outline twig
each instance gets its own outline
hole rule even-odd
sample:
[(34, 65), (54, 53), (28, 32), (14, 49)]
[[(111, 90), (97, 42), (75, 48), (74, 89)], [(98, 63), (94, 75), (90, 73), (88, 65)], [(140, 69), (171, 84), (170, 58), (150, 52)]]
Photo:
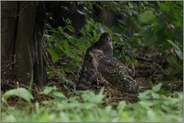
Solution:
[(160, 68), (162, 72), (172, 80), (174, 80), (174, 78), (162, 68), (159, 64), (154, 62), (154, 64)]
[(159, 68), (146, 80), (149, 80), (157, 73), (160, 68)]

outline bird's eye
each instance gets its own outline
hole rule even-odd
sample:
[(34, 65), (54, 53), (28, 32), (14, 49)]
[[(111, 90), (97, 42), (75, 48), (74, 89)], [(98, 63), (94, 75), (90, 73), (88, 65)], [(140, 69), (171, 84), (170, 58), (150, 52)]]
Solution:
[(106, 42), (110, 42), (111, 40), (109, 36), (107, 37), (106, 38)]

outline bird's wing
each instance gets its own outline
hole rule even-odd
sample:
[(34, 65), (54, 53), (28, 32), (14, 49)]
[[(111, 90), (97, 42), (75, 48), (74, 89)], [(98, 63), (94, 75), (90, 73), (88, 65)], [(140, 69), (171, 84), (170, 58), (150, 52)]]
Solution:
[(115, 85), (121, 86), (122, 87), (127, 90), (132, 90), (136, 91), (138, 86), (136, 81), (134, 79), (130, 73), (131, 73), (131, 70), (128, 68), (123, 64), (119, 61), (115, 59), (109, 58), (104, 58), (99, 61), (98, 70), (106, 80)]

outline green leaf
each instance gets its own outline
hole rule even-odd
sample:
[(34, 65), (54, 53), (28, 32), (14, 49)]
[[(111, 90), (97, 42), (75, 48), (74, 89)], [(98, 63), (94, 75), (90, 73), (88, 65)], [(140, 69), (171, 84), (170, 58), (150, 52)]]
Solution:
[(150, 99), (150, 96), (149, 95), (154, 91), (150, 90), (147, 90), (147, 91), (140, 93), (139, 92), (139, 96), (138, 94), (139, 99), (144, 100)]
[(55, 86), (53, 87), (46, 86), (42, 92), (40, 93), (42, 94), (46, 94), (47, 95), (53, 92), (54, 91), (58, 90), (57, 89)]
[(66, 39), (63, 43), (63, 46), (64, 50), (69, 50), (68, 40), (67, 42)]
[(183, 54), (181, 50), (177, 44), (170, 40), (167, 40), (167, 42), (169, 42), (175, 49), (176, 54), (177, 54), (180, 59), (183, 59)]
[(152, 97), (155, 99), (159, 99), (160, 95), (159, 97), (159, 94), (155, 93), (151, 93)]
[(66, 99), (66, 96), (60, 92), (56, 91), (52, 93), (53, 96), (58, 98), (65, 99)]
[(32, 95), (29, 91), (24, 88), (16, 88), (18, 89), (13, 89), (8, 91), (1, 96), (6, 100), (11, 96), (17, 96), (24, 99), (29, 102), (31, 102), (31, 99), (34, 99)]
[(151, 109), (147, 111), (147, 115), (150, 120), (152, 121), (156, 120), (156, 116), (155, 112)]
[(141, 21), (147, 24), (150, 24), (154, 22), (156, 17), (155, 16), (153, 12), (154, 11), (149, 11), (151, 10), (147, 11), (143, 12), (145, 13), (140, 14), (140, 17)]
[(180, 50), (180, 48), (175, 44), (177, 43), (172, 42), (174, 41), (168, 40), (167, 40), (170, 44), (178, 50)]
[(103, 98), (106, 96), (102, 94), (103, 90), (104, 89), (102, 89), (99, 94), (95, 95), (97, 94), (93, 94), (95, 93), (90, 91), (84, 91), (80, 93), (82, 93), (82, 97), (84, 101), (88, 102), (97, 103), (95, 104), (101, 103), (103, 99)]
[(71, 25), (67, 25), (66, 27), (69, 31), (74, 33), (75, 31), (75, 30)]
[(162, 85), (162, 83), (157, 84), (156, 86), (152, 87), (152, 89), (154, 92), (158, 92), (160, 89)]
[(183, 59), (183, 54), (181, 50), (175, 50), (176, 53), (180, 59)]
[(61, 34), (63, 31), (63, 27), (59, 26), (58, 25), (58, 30)]
[(160, 7), (162, 11), (167, 12), (168, 12), (168, 11), (170, 8), (170, 6), (164, 3), (159, 3), (159, 7)]
[[(75, 59), (79, 56), (76, 55), (76, 51), (72, 50), (71, 49), (68, 44), (68, 41), (64, 41), (62, 45), (63, 46), (59, 46), (60, 50), (61, 50), (69, 57)], [(72, 53), (72, 51), (73, 51), (73, 52)]]
[(49, 48), (47, 49), (51, 56), (53, 62), (55, 63), (60, 57), (57, 53), (53, 48)]
[(71, 58), (76, 59), (76, 55), (73, 55), (75, 54), (71, 52), (73, 51), (67, 50), (69, 51), (65, 51), (66, 55)]

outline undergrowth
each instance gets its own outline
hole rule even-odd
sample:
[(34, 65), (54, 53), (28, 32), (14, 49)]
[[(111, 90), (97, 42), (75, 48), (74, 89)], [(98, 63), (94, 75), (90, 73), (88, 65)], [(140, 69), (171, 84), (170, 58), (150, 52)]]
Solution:
[[(74, 96), (69, 98), (65, 96), (65, 95), (58, 91), (56, 87), (47, 87), (39, 94), (49, 97), (49, 99), (40, 101), (41, 102), (30, 100), (34, 98), (27, 90), (22, 88), (18, 88), (14, 90), (11, 90), (2, 95), (3, 104), (1, 104), (2, 112), (2, 121), (5, 122), (182, 122), (182, 101), (183, 97), (181, 92), (170, 93), (166, 95), (160, 90), (161, 84), (155, 86), (151, 89), (139, 94), (139, 101), (132, 103), (128, 103), (122, 100), (123, 101), (118, 102), (116, 106), (109, 104), (104, 105), (105, 100), (105, 96), (103, 93), (103, 88), (97, 95), (90, 91), (83, 91), (79, 92)], [(14, 95), (19, 96), (18, 105), (20, 106), (9, 106), (8, 102), (8, 98)], [(23, 98), (25, 100), (19, 100)]]

